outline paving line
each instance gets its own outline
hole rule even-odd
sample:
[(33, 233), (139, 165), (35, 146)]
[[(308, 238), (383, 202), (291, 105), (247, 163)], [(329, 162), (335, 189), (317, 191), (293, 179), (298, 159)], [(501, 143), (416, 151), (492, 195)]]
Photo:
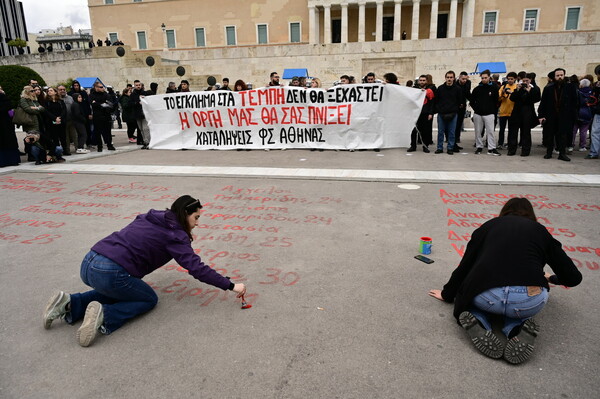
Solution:
[(183, 166), (161, 165), (116, 165), (69, 163), (39, 165), (27, 164), (14, 167), (3, 168), (0, 174), (15, 173), (47, 173), (68, 174), (72, 173), (87, 174), (96, 174), (170, 176), (261, 178), (278, 179), (295, 179), (380, 182), (417, 183), (473, 184), (514, 185), (538, 185), (600, 187), (600, 175), (590, 174), (510, 173), (459, 171), (380, 170), (348, 169), (275, 168), (267, 167), (238, 167)]

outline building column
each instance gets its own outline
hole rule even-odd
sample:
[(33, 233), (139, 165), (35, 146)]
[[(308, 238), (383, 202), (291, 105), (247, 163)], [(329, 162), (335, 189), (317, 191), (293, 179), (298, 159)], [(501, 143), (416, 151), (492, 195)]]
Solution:
[(449, 16), (448, 29), (448, 33), (447, 37), (450, 38), (454, 38), (456, 37), (456, 33), (457, 11), (457, 0), (451, 0), (450, 12)]
[(401, 6), (402, 0), (395, 0), (394, 11), (394, 21), (393, 40), (401, 40)]
[(380, 43), (383, 39), (382, 40), (383, 24), (383, 0), (377, 0), (376, 5), (376, 38), (375, 40)]
[(463, 16), (462, 37), (473, 37), (473, 27), (475, 7), (475, 0), (465, 0), (463, 4)]
[(331, 34), (331, 6), (329, 5), (324, 5), (324, 43), (326, 44), (330, 44), (332, 39)]
[(432, 0), (431, 6), (430, 25), (430, 34), (428, 38), (433, 39), (437, 38), (437, 30), (438, 12), (439, 0)]
[(360, 0), (359, 4), (358, 25), (358, 42), (365, 42), (365, 2)]
[(419, 36), (419, 18), (420, 4), (420, 0), (413, 0), (412, 21), (411, 40), (418, 40)]
[(346, 3), (342, 3), (341, 6), (341, 43), (347, 43), (348, 41), (348, 4)]
[(311, 5), (309, 7), (309, 43), (312, 44), (316, 44), (318, 36), (316, 32), (316, 13), (315, 6)]

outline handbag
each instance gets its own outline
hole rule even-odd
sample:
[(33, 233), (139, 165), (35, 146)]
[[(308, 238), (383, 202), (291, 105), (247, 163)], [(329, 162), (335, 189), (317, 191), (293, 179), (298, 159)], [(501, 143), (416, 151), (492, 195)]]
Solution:
[(14, 115), (12, 120), (13, 124), (21, 126), (26, 125), (30, 125), (34, 124), (34, 120), (32, 119), (36, 116), (26, 113), (21, 107), (17, 107), (14, 111)]

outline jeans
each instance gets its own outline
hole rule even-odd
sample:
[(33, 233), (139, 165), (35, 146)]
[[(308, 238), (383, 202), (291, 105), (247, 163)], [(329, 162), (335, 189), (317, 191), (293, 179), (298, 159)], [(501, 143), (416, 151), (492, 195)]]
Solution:
[(71, 309), (66, 318), (67, 323), (73, 324), (84, 317), (86, 308), (90, 302), (95, 301), (100, 302), (103, 306), (104, 322), (100, 332), (108, 335), (119, 328), (128, 320), (136, 316), (147, 312), (156, 306), (158, 298), (153, 289), (139, 278), (132, 277), (121, 265), (91, 250), (82, 260), (80, 275), (83, 282), (95, 290), (71, 295)]
[(587, 134), (591, 124), (591, 121), (585, 122), (575, 121), (573, 129), (572, 139), (570, 142), (570, 147), (575, 147), (576, 138), (578, 131), (580, 135), (579, 148), (585, 148), (587, 144)]
[(541, 287), (541, 293), (534, 296), (529, 296), (527, 287), (523, 286), (506, 286), (504, 287), (497, 287), (486, 291), (476, 296), (473, 300), (473, 307), (469, 310), (483, 325), (486, 330), (491, 330), (491, 325), (488, 319), (490, 313), (504, 315), (504, 326), (502, 329), (503, 333), (508, 337), (513, 328), (521, 325), (528, 319), (540, 312), (548, 300), (548, 292), (546, 288)]
[(589, 155), (594, 156), (598, 156), (600, 149), (600, 114), (596, 114), (593, 119), (590, 137), (591, 139), (591, 145)]
[(455, 145), (455, 132), (457, 116), (455, 113), (454, 117), (449, 121), (445, 121), (439, 113), (438, 116), (438, 127), (437, 150), (443, 150), (444, 138), (447, 132), (448, 141), (447, 148), (449, 150), (453, 150)]

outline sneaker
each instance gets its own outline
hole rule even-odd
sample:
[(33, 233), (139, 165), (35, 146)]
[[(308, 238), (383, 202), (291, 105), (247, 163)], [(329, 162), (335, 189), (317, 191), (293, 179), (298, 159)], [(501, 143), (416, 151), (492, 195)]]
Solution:
[(580, 147), (579, 150), (580, 152), (584, 152), (587, 151), (586, 147)]
[(424, 145), (422, 148), (422, 149), (424, 153), (430, 153), (430, 151), (428, 147)]
[(586, 155), (584, 159), (599, 159), (599, 157), (597, 155), (595, 156), (589, 154), (587, 155)]
[(414, 152), (416, 151), (416, 147), (409, 147), (407, 150), (407, 152)]
[(76, 150), (76, 153), (79, 154), (85, 154), (90, 153), (90, 151), (86, 149), (82, 148), (80, 148)]
[(568, 154), (572, 153), (573, 149), (573, 147), (567, 147), (566, 151), (568, 152), (566, 153), (570, 153)]
[(564, 161), (568, 162), (572, 160), (568, 157), (568, 156), (564, 154), (560, 154), (558, 157), (558, 159)]
[(455, 152), (459, 152), (464, 149), (462, 148), (464, 147), (458, 146), (460, 145), (455, 144), (453, 150)]
[(435, 149), (437, 150), (433, 153), (438, 154), (444, 153), (443, 152), (443, 150), (441, 149)]
[(479, 323), (476, 317), (472, 313), (465, 311), (459, 315), (459, 323), (466, 331), (475, 347), (484, 355), (491, 358), (498, 359), (502, 357), (505, 352), (505, 350), (499, 338), (491, 331), (485, 330)]
[(482, 148), (477, 148), (475, 152), (476, 155), (478, 155), (482, 153)]
[(59, 291), (53, 295), (48, 302), (43, 315), (44, 323), (44, 328), (49, 329), (52, 323), (55, 319), (64, 318), (67, 312), (67, 307), (70, 303), (70, 295), (63, 292), (63, 291)]
[(129, 143), (136, 143), (136, 139), (135, 138), (131, 138), (127, 141), (129, 141)]
[(117, 149), (112, 145), (107, 145), (107, 149), (111, 151), (115, 151)]
[(503, 148), (503, 144), (498, 144), (496, 148), (498, 150), (502, 150)]
[(449, 155), (453, 155), (454, 153), (454, 151), (450, 149), (448, 150), (447, 151), (448, 156)]
[(83, 322), (76, 334), (77, 339), (82, 347), (87, 347), (94, 341), (104, 320), (102, 305), (96, 301), (92, 301), (87, 306)]
[(495, 148), (491, 150), (488, 150), (488, 155), (499, 156), (501, 155)]
[(539, 333), (539, 329), (534, 320), (529, 318), (523, 325), (518, 335), (508, 340), (503, 355), (505, 360), (512, 364), (519, 364), (524, 362), (531, 356), (533, 352), (535, 339)]

